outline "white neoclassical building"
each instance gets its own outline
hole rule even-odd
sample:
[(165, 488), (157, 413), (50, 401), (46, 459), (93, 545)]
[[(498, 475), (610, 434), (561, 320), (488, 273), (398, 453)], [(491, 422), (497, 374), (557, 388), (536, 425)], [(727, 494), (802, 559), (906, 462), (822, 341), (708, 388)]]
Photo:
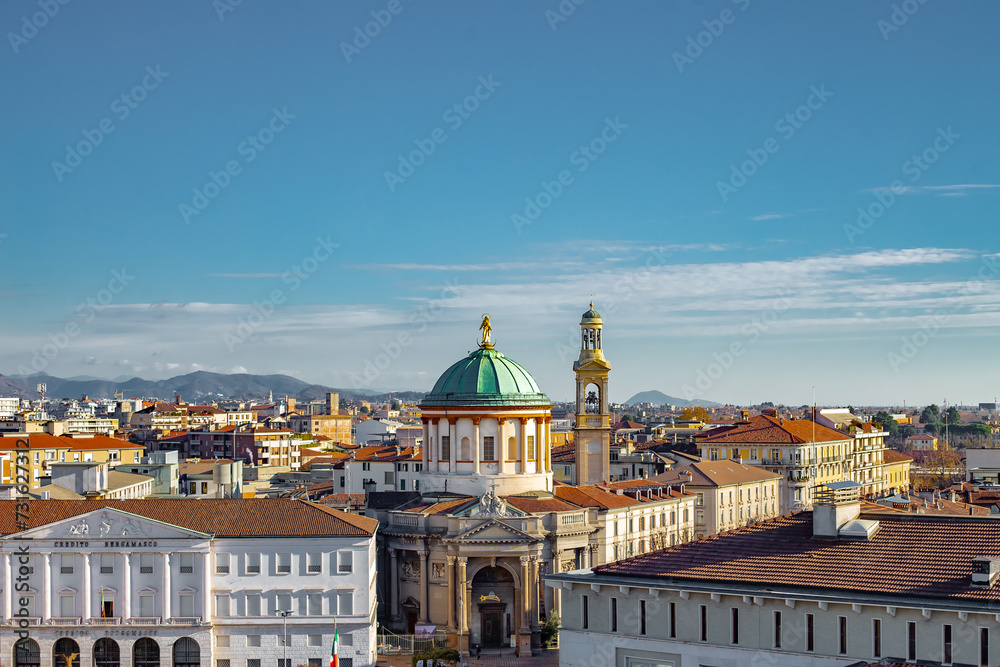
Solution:
[(375, 637), (371, 622), (375, 611), (375, 521), (294, 499), (147, 499), (118, 501), (86, 500), (0, 501), (0, 663), (14, 667), (261, 667), (324, 664), (330, 657), (335, 622), (339, 629), (341, 665), (375, 665)]

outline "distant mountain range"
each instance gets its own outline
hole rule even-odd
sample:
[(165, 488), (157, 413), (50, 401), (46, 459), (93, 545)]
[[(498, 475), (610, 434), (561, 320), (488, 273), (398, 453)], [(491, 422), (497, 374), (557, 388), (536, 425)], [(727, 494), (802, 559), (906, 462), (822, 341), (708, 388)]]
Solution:
[[(43, 381), (47, 386), (46, 396), (57, 398), (79, 398), (85, 395), (94, 398), (113, 398), (116, 392), (122, 392), (126, 398), (158, 398), (170, 401), (178, 394), (187, 402), (227, 398), (266, 398), (271, 392), (276, 397), (288, 396), (300, 401), (319, 400), (328, 392), (338, 392), (344, 399), (373, 398), (383, 395), (376, 391), (360, 389), (341, 389), (308, 383), (288, 375), (220, 374), (203, 370), (162, 380), (147, 380), (137, 377), (110, 380), (80, 376), (65, 379), (45, 374), (0, 376), (0, 395), (16, 395), (22, 398), (36, 398), (35, 385)], [(393, 392), (393, 396), (407, 400), (423, 397), (420, 392)]]
[(683, 407), (701, 406), (702, 407), (713, 407), (723, 405), (719, 403), (705, 400), (688, 400), (671, 396), (663, 393), (657, 390), (639, 392), (623, 403), (626, 405), (632, 405), (642, 403), (649, 403), (657, 406), (667, 404)]

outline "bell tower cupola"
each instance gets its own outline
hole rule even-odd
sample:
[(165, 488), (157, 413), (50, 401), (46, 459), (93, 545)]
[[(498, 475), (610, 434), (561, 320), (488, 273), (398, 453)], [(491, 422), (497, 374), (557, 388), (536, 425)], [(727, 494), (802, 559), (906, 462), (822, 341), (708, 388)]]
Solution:
[(610, 413), (608, 397), (608, 377), (610, 365), (604, 357), (602, 341), (603, 320), (594, 309), (592, 300), (589, 309), (581, 318), (581, 344), (580, 355), (573, 367), (576, 378), (576, 418), (574, 432), (576, 455), (576, 484), (597, 484), (610, 481)]

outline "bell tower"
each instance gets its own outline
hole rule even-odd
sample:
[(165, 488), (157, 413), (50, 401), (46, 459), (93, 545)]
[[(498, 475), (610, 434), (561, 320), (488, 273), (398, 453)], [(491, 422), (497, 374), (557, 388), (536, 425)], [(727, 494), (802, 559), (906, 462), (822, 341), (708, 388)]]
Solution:
[(608, 398), (608, 375), (611, 367), (604, 357), (602, 346), (602, 320), (591, 304), (581, 321), (581, 346), (580, 355), (573, 367), (576, 377), (576, 420), (574, 430), (576, 458), (576, 484), (597, 484), (610, 481), (610, 444), (611, 428)]

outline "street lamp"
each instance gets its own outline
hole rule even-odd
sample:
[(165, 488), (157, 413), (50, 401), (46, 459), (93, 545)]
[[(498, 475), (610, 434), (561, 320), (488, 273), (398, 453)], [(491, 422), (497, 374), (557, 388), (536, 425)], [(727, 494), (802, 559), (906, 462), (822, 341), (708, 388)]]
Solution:
[(282, 616), (283, 620), (283, 656), (282, 667), (288, 667), (287, 656), (287, 616), (293, 613), (291, 610), (278, 610), (276, 613)]
[(463, 649), (463, 628), (465, 621), (464, 605), (466, 593), (465, 585), (472, 582), (469, 580), (463, 580), (459, 582), (460, 584), (460, 606), (459, 633), (459, 664), (462, 665)]

